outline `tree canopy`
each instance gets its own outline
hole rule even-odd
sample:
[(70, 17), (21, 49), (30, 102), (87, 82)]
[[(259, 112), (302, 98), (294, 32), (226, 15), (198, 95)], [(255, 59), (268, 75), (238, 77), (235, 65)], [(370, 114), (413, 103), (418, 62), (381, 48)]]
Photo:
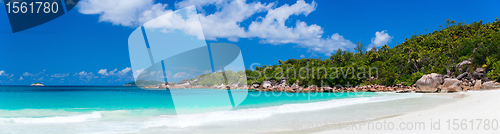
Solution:
[[(340, 85), (366, 85), (370, 84), (391, 85), (403, 83), (405, 85), (413, 85), (422, 75), (432, 73), (447, 74), (447, 70), (453, 70), (453, 76), (457, 76), (460, 71), (471, 71), (479, 67), (484, 67), (487, 71), (490, 78), (497, 81), (500, 80), (500, 43), (500, 21), (498, 18), (493, 22), (483, 23), (483, 21), (475, 22), (468, 24), (464, 22), (458, 22), (451, 20), (447, 20), (445, 24), (435, 31), (426, 34), (414, 35), (395, 47), (391, 48), (386, 45), (382, 46), (378, 51), (366, 51), (362, 43), (358, 42), (356, 48), (356, 52), (352, 52), (339, 49), (327, 59), (317, 58), (291, 59), (281, 61), (276, 65), (264, 65), (255, 67), (253, 70), (246, 70), (247, 77), (249, 75), (248, 84), (259, 83), (266, 80), (279, 80), (283, 77), (289, 78), (289, 84), (299, 81), (301, 85), (327, 85), (331, 86)], [(464, 60), (470, 60), (473, 64), (459, 69), (453, 67)]]

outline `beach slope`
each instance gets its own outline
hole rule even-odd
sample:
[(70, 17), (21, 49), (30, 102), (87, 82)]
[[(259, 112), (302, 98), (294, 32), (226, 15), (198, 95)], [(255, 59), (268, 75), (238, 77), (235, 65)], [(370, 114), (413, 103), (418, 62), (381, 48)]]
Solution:
[[(486, 133), (499, 133), (500, 130), (498, 122), (500, 119), (500, 90), (492, 90), (488, 91), (482, 91), (458, 93), (458, 97), (464, 97), (451, 103), (447, 103), (430, 109), (412, 112), (402, 115), (375, 120), (372, 121), (373, 124), (361, 125), (355, 129), (329, 129), (324, 131), (316, 132), (314, 134), (348, 133), (350, 134), (365, 133), (377, 134), (398, 133), (410, 133), (455, 134)], [(373, 127), (378, 124), (378, 129)], [(394, 124), (391, 130), (390, 124)]]

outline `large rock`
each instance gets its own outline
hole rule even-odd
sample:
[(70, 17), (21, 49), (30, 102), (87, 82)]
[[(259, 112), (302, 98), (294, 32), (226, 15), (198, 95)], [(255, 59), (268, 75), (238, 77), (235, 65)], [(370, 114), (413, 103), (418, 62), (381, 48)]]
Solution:
[(472, 77), (474, 80), (483, 79), (481, 78), (485, 77), (484, 72), (484, 68), (478, 68), (472, 73)]
[(263, 81), (262, 83), (262, 87), (265, 88), (271, 87), (272, 85), (273, 84), (269, 81)]
[(257, 88), (261, 85), (258, 84), (254, 84), (250, 87), (256, 89)]
[(437, 88), (441, 89), (441, 92), (445, 93), (448, 92), (458, 92), (462, 91), (461, 82), (460, 80), (452, 78), (447, 78), (443, 81), (446, 81), (442, 84), (444, 85), (442, 85)]
[(422, 92), (436, 92), (438, 87), (444, 82), (443, 76), (440, 74), (433, 73), (431, 74), (425, 75), (420, 79), (416, 82), (416, 87), (417, 91)]
[(467, 72), (462, 73), (461, 75), (457, 76), (458, 81), (459, 80), (462, 80), (462, 78), (466, 77), (470, 74)]
[(474, 90), (480, 90), (482, 85), (482, 81), (480, 80), (479, 80), (475, 81), (475, 83), (473, 89)]
[(299, 89), (301, 87), (296, 83), (292, 85), (291, 88), (295, 90)]
[(496, 89), (500, 89), (500, 83), (492, 81), (488, 81), (488, 82), (483, 83), (481, 87), (481, 90), (487, 90)]

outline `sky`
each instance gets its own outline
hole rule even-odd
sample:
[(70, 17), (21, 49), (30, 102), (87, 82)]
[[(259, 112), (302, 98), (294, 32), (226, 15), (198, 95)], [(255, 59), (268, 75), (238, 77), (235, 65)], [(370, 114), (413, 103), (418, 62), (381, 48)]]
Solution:
[(453, 0), (432, 1), (428, 0), (383, 0), (377, 1), (351, 0), (347, 1), (325, 0), (175, 0), (81, 0), (74, 9), (53, 20), (33, 28), (16, 33), (12, 33), (5, 6), (0, 7), (0, 85), (28, 85), (38, 81), (48, 85), (122, 85), (129, 82), (134, 81), (129, 53), (128, 39), (132, 32), (143, 24), (162, 15), (170, 13), (176, 10), (195, 5), (203, 31), (204, 37), (207, 43), (231, 43), (240, 47), (245, 66), (248, 70), (256, 65), (278, 64), (278, 60), (305, 58), (328, 58), (330, 54), (339, 49), (352, 51), (357, 42), (361, 42), (368, 48), (386, 45), (393, 47), (416, 34), (422, 34), (436, 30), (449, 19), (470, 24), (475, 21), (492, 22), (496, 16), (500, 17), (500, 11), (496, 6), (500, 5), (500, 1), (494, 0), (479, 0), (475, 1)]

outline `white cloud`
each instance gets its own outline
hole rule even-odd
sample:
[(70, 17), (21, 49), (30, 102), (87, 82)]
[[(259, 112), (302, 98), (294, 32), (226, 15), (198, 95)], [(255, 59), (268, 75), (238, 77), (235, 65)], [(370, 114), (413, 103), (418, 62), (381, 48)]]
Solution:
[(134, 79), (131, 77), (134, 76), (128, 73), (131, 72), (132, 69), (130, 67), (126, 67), (126, 68), (119, 71), (118, 70), (116, 67), (114, 70), (108, 72), (107, 69), (100, 69), (97, 73), (103, 76), (100, 78), (112, 77), (117, 78), (116, 81), (125, 80), (130, 80)]
[(7, 74), (4, 70), (0, 70), (0, 76), (5, 76), (7, 78), (11, 78), (15, 76), (12, 74)]
[(25, 76), (32, 76), (33, 74), (26, 72), (21, 75)]
[(206, 5), (213, 4), (220, 5), (224, 2), (226, 2), (229, 0), (183, 0), (185, 1), (178, 2), (174, 5), (178, 8), (183, 8), (189, 6), (194, 5), (198, 7), (202, 7)]
[(98, 71), (98, 75), (99, 74), (107, 76), (122, 76), (127, 75), (127, 73), (131, 71), (131, 68), (130, 67), (126, 67), (125, 69), (118, 71), (118, 70), (116, 67), (114, 70), (107, 72), (107, 69), (101, 69)]
[(393, 37), (388, 34), (386, 30), (384, 30), (380, 32), (378, 30), (375, 34), (376, 37), (372, 38), (371, 43), (369, 46), (370, 50), (373, 47), (380, 47), (384, 45), (387, 45), (390, 41), (391, 43), (391, 41)]
[(300, 55), (300, 58), (305, 58), (305, 55)]
[(218, 38), (228, 38), (235, 41), (239, 38), (250, 38), (250, 36), (246, 30), (245, 32), (245, 28), (241, 27), (240, 23), (246, 20), (253, 15), (257, 13), (264, 12), (270, 9), (274, 6), (275, 3), (265, 4), (258, 2), (254, 2), (247, 4), (245, 0), (232, 0), (234, 1), (220, 5), (222, 8), (218, 11), (212, 14), (206, 15), (199, 14), (201, 23), (203, 28), (203, 32), (205, 33), (205, 38), (211, 40), (215, 40)]
[[(235, 0), (228, 2), (213, 2), (207, 4), (214, 4), (220, 6), (220, 10), (212, 14), (206, 15), (200, 14), (200, 20), (202, 23), (206, 39), (215, 40), (218, 38), (226, 38), (230, 41), (237, 41), (238, 38), (259, 38), (261, 39), (260, 43), (267, 43), (276, 45), (283, 44), (287, 44), (291, 43), (296, 44), (300, 47), (308, 49), (308, 52), (329, 54), (340, 48), (345, 49), (352, 48), (356, 45), (353, 43), (337, 33), (336, 33), (329, 37), (323, 37), (324, 29), (315, 24), (309, 25), (306, 22), (298, 20), (295, 23), (295, 27), (289, 27), (285, 25), (291, 16), (305, 15), (306, 16), (315, 10), (317, 6), (316, 2), (307, 3), (303, 0), (298, 0), (295, 4), (291, 5), (286, 4), (276, 8), (274, 3), (269, 3), (269, 4), (257, 2), (247, 3), (246, 0)], [(264, 17), (260, 17), (256, 20), (253, 20), (247, 30), (239, 24), (257, 13), (263, 13), (268, 12)]]
[[(189, 35), (197, 36), (198, 39), (203, 40), (205, 39), (203, 30), (199, 20), (199, 17), (196, 11), (194, 6), (191, 6), (186, 8), (186, 18), (185, 20), (181, 14), (182, 13), (171, 11), (173, 10), (157, 11), (163, 13), (163, 14), (158, 13), (154, 14), (148, 15), (149, 17), (145, 19), (148, 20), (152, 20), (145, 23), (144, 22), (144, 27), (149, 30), (158, 29), (162, 32), (166, 33), (171, 32), (176, 30), (180, 30)], [(156, 16), (161, 16), (159, 17)]]
[(107, 69), (101, 69), (98, 71), (98, 75), (99, 74), (107, 76), (111, 74), (112, 76), (117, 70), (117, 68), (113, 69), (115, 70), (109, 72), (108, 74)]
[[(150, 26), (153, 27), (175, 28), (180, 29), (191, 35), (195, 34), (201, 39), (216, 40), (220, 38), (225, 38), (231, 41), (237, 41), (241, 38), (257, 38), (261, 39), (260, 43), (266, 43), (275, 45), (286, 44), (297, 44), (297, 46), (308, 49), (308, 52), (315, 53), (321, 53), (328, 55), (338, 49), (349, 49), (356, 45), (337, 33), (330, 36), (323, 36), (324, 31), (322, 27), (315, 24), (308, 24), (303, 21), (297, 20), (294, 22), (295, 26), (289, 26), (285, 25), (289, 21), (291, 16), (307, 15), (316, 10), (317, 4), (316, 2), (307, 3), (303, 0), (297, 0), (297, 2), (291, 5), (285, 4), (278, 7), (274, 3), (248, 2), (245, 0), (187, 0), (175, 3), (177, 8), (181, 8), (192, 5), (196, 5), (200, 9), (208, 5), (216, 5), (216, 12), (209, 14), (199, 14), (199, 19), (203, 28), (204, 38), (197, 34), (199, 29), (193, 25), (192, 21), (183, 19), (177, 15), (171, 10), (167, 10), (167, 5), (159, 3), (155, 4), (153, 0), (140, 1), (138, 0), (82, 0), (79, 5), (79, 11), (84, 14), (100, 14), (99, 22), (110, 22), (115, 25), (132, 26), (138, 26), (161, 15), (166, 15), (165, 19), (161, 19), (156, 22), (152, 22)], [(251, 20), (251, 24), (246, 28), (240, 25), (240, 23), (249, 19), (258, 13), (265, 13), (265, 16), (258, 16), (256, 20)]]
[(21, 75), (20, 78), (17, 80), (24, 80), (24, 79)]
[(137, 78), (144, 70), (145, 72), (145, 68), (141, 68), (143, 69), (135, 70), (134, 69), (133, 74), (134, 78)]
[(97, 76), (91, 72), (87, 72), (83, 71), (82, 72), (76, 73), (72, 76), (76, 76), (80, 78), (80, 80), (89, 81), (94, 78), (98, 78), (98, 76)]
[(104, 75), (108, 75), (107, 70), (108, 69), (100, 69), (98, 72), (98, 74)]
[(162, 14), (166, 8), (167, 4), (163, 4), (159, 3), (154, 5), (154, 0), (81, 0), (78, 5), (80, 13), (87, 14), (99, 14), (99, 22), (110, 22), (114, 25), (133, 26), (137, 26), (142, 24)]
[(51, 77), (60, 78), (67, 77), (71, 74), (68, 73), (64, 73), (66, 74), (55, 74), (51, 75)]
[(131, 71), (131, 67), (128, 67), (118, 72), (119, 75), (126, 75), (127, 73)]

